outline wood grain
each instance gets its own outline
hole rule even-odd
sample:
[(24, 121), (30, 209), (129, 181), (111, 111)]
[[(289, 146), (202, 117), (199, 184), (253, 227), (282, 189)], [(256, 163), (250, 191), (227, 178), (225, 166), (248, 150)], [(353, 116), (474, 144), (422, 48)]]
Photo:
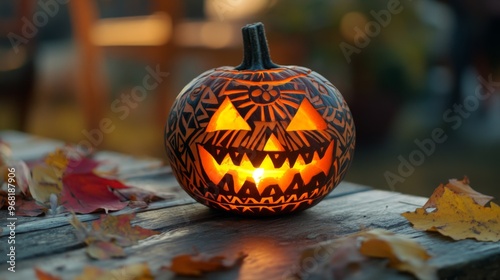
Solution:
[[(434, 256), (429, 262), (438, 268), (440, 279), (500, 279), (500, 244), (470, 240), (455, 241), (435, 233), (416, 231), (400, 214), (406, 211), (412, 211), (426, 202), (425, 198), (378, 190), (346, 182), (341, 183), (332, 193), (316, 206), (303, 212), (286, 216), (266, 218), (245, 218), (211, 210), (197, 203), (183, 192), (168, 168), (160, 167), (148, 162), (118, 154), (102, 153), (104, 158), (117, 158), (125, 171), (122, 177), (129, 184), (167, 195), (170, 199), (153, 203), (147, 209), (134, 209), (126, 208), (111, 215), (137, 212), (133, 223), (146, 228), (158, 230), (162, 233), (142, 241), (137, 245), (126, 248), (127, 258), (100, 261), (92, 260), (85, 254), (84, 246), (75, 236), (68, 215), (35, 218), (19, 217), (16, 233), (16, 274), (8, 272), (6, 263), (7, 235), (5, 226), (0, 241), (2, 251), (0, 258), (0, 279), (34, 279), (34, 266), (68, 280), (81, 273), (84, 266), (91, 265), (108, 269), (139, 262), (147, 262), (156, 273), (175, 256), (196, 251), (212, 254), (234, 256), (240, 251), (248, 254), (241, 267), (228, 271), (209, 274), (207, 279), (289, 279), (290, 275), (297, 272), (306, 277), (311, 275), (309, 267), (299, 265), (300, 253), (306, 248), (365, 229), (382, 228), (410, 236), (426, 248)], [(0, 138), (21, 139), (13, 145), (20, 149), (31, 149), (33, 154), (41, 155), (43, 150), (49, 150), (61, 143), (43, 142), (42, 148), (34, 148), (33, 141), (41, 141), (22, 134), (12, 134), (1, 132)], [(388, 270), (383, 279), (411, 279), (409, 275)], [(98, 219), (98, 214), (78, 215), (83, 222)], [(5, 221), (7, 211), (0, 211), (0, 220)], [(23, 157), (33, 159), (28, 152)], [(160, 275), (169, 276), (167, 271)]]
[[(284, 279), (298, 269), (298, 259), (302, 250), (307, 247), (326, 240), (331, 240), (358, 231), (362, 228), (383, 228), (412, 237), (429, 250), (434, 257), (430, 262), (440, 269), (440, 275), (453, 278), (467, 275), (469, 267), (479, 273), (479, 267), (492, 268), (474, 276), (498, 273), (498, 259), (500, 248), (497, 243), (478, 242), (473, 240), (453, 241), (435, 234), (415, 231), (399, 213), (415, 209), (413, 204), (422, 205), (426, 199), (385, 191), (369, 190), (342, 196), (330, 197), (311, 209), (295, 215), (262, 219), (248, 219), (211, 210), (199, 204), (182, 205), (138, 213), (134, 223), (146, 228), (160, 230), (161, 234), (143, 241), (138, 245), (126, 249), (128, 257), (124, 259), (93, 261), (86, 256), (83, 249), (74, 236), (69, 225), (42, 231), (20, 234), (18, 252), (20, 270), (13, 279), (30, 279), (33, 275), (32, 267), (37, 266), (47, 271), (70, 279), (81, 272), (84, 265), (94, 265), (105, 268), (113, 268), (121, 265), (139, 262), (148, 262), (155, 271), (165, 264), (175, 255), (193, 252), (194, 248), (202, 252), (232, 256), (241, 251), (249, 254), (241, 268), (230, 272), (211, 274), (209, 278), (244, 279)], [(397, 274), (398, 278), (406, 276)], [(3, 237), (0, 242), (6, 242)]]

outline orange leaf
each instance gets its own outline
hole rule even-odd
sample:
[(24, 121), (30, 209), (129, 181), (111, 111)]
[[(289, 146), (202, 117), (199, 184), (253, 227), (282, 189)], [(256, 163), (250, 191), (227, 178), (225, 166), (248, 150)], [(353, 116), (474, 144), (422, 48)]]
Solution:
[(436, 231), (455, 240), (459, 240), (469, 238), (473, 238), (482, 241), (491, 241), (496, 242), (500, 241), (500, 207), (491, 201), (489, 208), (478, 204), (470, 197), (464, 194), (458, 194), (447, 188), (444, 188), (444, 193), (436, 200), (434, 212), (428, 212), (423, 208), (417, 208), (415, 212), (408, 212), (401, 214), (412, 223), (415, 229), (430, 231)]
[(438, 186), (430, 197), (429, 199), (423, 207), (424, 209), (431, 208), (436, 208), (436, 201), (443, 195), (445, 187), (452, 191), (458, 194), (463, 194), (472, 198), (478, 205), (484, 206), (494, 198), (491, 196), (485, 195), (478, 192), (471, 188), (469, 184), (470, 182), (468, 178), (464, 176), (464, 180), (450, 179), (448, 184)]
[(59, 280), (62, 278), (57, 277), (43, 271), (36, 267), (33, 269), (35, 270), (35, 274), (38, 280)]
[(139, 264), (133, 264), (124, 266), (116, 269), (108, 270), (104, 270), (97, 267), (92, 266), (88, 266), (84, 267), (82, 274), (76, 277), (75, 280), (86, 280), (90, 279), (95, 280), (121, 279), (147, 280), (153, 280), (154, 278), (147, 263), (141, 263)]
[(237, 257), (233, 260), (228, 260), (223, 256), (212, 256), (199, 254), (195, 255), (179, 255), (173, 258), (171, 265), (168, 269), (172, 271), (178, 275), (187, 276), (201, 276), (204, 274), (202, 273), (218, 271), (229, 269), (237, 265), (241, 264), (243, 260), (247, 255), (240, 252)]
[(65, 170), (67, 166), (69, 161), (66, 151), (62, 148), (57, 148), (56, 150), (50, 153), (44, 158), (44, 162), (48, 165), (52, 167), (56, 168), (62, 171), (64, 171)]

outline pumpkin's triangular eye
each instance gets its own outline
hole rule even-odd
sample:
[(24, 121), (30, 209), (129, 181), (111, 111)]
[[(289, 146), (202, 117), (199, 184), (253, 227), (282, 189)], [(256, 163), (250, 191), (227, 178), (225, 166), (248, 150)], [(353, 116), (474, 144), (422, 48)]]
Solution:
[(312, 105), (308, 100), (309, 99), (304, 99), (300, 105), (298, 110), (286, 129), (286, 131), (291, 131), (314, 130), (323, 130), (327, 128), (327, 124), (323, 118)]
[(206, 132), (212, 132), (220, 130), (251, 130), (250, 126), (247, 123), (241, 116), (236, 109), (230, 100), (226, 98), (212, 117), (209, 123), (206, 128)]

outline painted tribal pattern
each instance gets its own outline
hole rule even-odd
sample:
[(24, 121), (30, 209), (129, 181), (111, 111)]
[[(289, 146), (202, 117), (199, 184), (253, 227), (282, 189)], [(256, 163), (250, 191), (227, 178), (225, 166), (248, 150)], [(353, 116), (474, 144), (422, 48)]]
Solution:
[[(232, 211), (241, 214), (269, 215), (306, 209), (316, 204), (337, 186), (344, 177), (353, 157), (355, 142), (355, 127), (350, 110), (338, 90), (322, 76), (306, 68), (294, 66), (285, 66), (280, 68), (258, 71), (237, 71), (230, 67), (217, 68), (203, 73), (184, 88), (175, 101), (165, 128), (165, 143), (168, 157), (175, 175), (181, 186), (196, 200), (210, 207)], [(231, 167), (245, 166), (251, 169), (257, 168), (263, 164), (272, 165), (274, 174), (284, 174), (283, 179), (267, 178), (257, 181)], [(310, 118), (309, 122), (302, 121)]]

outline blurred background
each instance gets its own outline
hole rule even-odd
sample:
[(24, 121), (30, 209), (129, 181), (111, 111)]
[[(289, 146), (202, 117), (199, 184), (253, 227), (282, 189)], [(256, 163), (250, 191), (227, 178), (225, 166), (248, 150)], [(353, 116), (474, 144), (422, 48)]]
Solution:
[[(500, 2), (493, 0), (418, 0), (329, 0), (187, 0), (181, 1), (145, 0), (1, 0), (0, 5), (0, 130), (13, 129), (74, 143), (87, 140), (98, 148), (166, 159), (163, 142), (163, 128), (172, 102), (185, 84), (205, 70), (224, 65), (238, 65), (242, 58), (241, 26), (261, 20), (265, 25), (273, 60), (277, 64), (306, 66), (325, 76), (343, 93), (353, 113), (357, 130), (357, 150), (347, 180), (382, 189), (427, 196), (442, 182), (467, 175), (476, 190), (500, 197), (496, 182), (500, 164)], [(147, 88), (142, 95), (131, 95), (136, 87)], [(431, 140), (437, 129), (440, 134), (438, 142)], [(153, 77), (146, 84), (144, 78)]]

